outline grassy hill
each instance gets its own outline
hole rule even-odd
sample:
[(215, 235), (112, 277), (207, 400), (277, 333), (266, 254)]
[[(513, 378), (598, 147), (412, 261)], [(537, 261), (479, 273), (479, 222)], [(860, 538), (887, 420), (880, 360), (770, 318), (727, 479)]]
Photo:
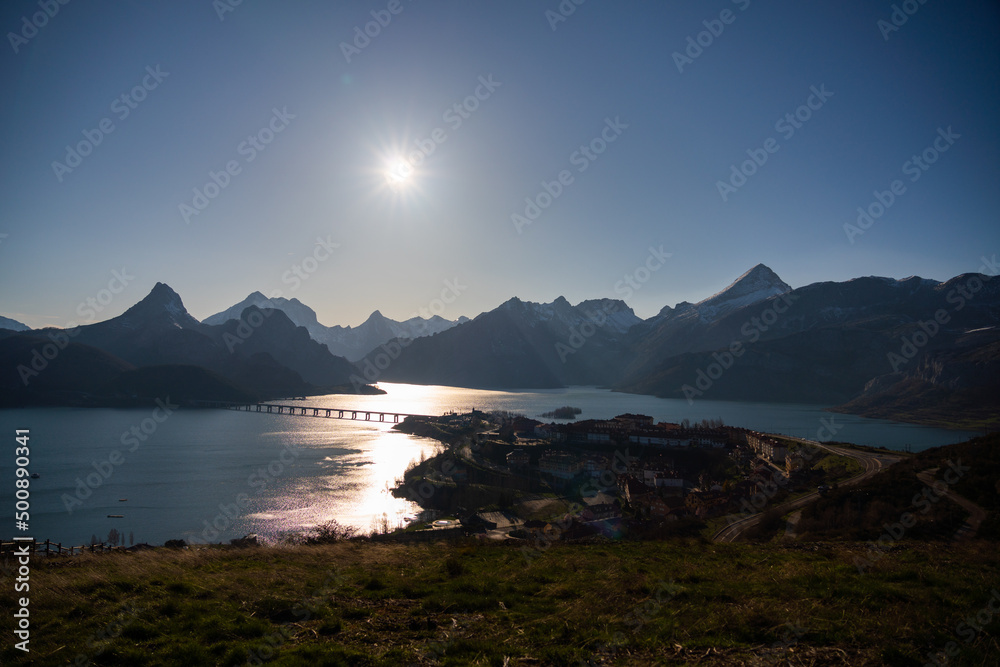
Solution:
[[(594, 544), (557, 544), (542, 550), (465, 542), (401, 545), (364, 541), (276, 548), (166, 549), (33, 561), (31, 574), (32, 664), (157, 665), (495, 665), (925, 665), (929, 654), (954, 644), (959, 652), (948, 665), (994, 665), (1000, 658), (1000, 614), (973, 632), (962, 622), (985, 608), (1000, 581), (994, 543), (970, 542), (960, 545), (901, 543), (869, 570), (860, 573), (852, 561), (865, 546), (857, 543), (790, 545), (708, 544), (698, 539), (667, 542), (625, 542)], [(2, 664), (27, 664), (8, 638), (0, 650)], [(0, 587), (0, 607), (15, 607), (10, 570)]]
[(968, 512), (946, 498), (941, 497), (916, 476), (927, 470), (948, 489), (981, 506), (988, 514), (979, 531), (980, 538), (1000, 539), (1000, 434), (992, 434), (962, 443), (930, 449), (906, 458), (873, 478), (856, 486), (839, 490), (805, 508), (798, 529), (801, 537), (817, 539), (876, 540), (907, 513), (914, 515), (916, 523), (905, 531), (909, 539), (950, 539), (966, 519)]

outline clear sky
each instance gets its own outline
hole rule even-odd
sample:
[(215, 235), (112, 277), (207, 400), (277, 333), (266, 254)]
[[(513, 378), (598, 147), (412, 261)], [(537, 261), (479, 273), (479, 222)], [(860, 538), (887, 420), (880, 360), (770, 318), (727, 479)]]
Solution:
[[(374, 309), (399, 320), (432, 307), (449, 319), (490, 310), (514, 295), (531, 301), (623, 297), (644, 318), (666, 305), (709, 296), (761, 261), (793, 286), (867, 275), (945, 279), (980, 267), (980, 257), (1000, 253), (998, 122), (1000, 103), (1000, 8), (992, 1), (897, 1), (915, 12), (894, 16), (891, 1), (736, 0), (561, 3), (556, 0), (351, 2), (212, 0), (68, 2), (49, 18), (36, 0), (9, 0), (0, 7), (2, 106), (0, 110), (0, 313), (37, 327), (88, 321), (87, 298), (106, 301), (96, 320), (119, 314), (162, 281), (174, 288), (199, 320), (257, 291), (297, 298), (314, 308), (323, 324), (357, 325)], [(892, 204), (859, 235), (844, 230), (877, 198)], [(744, 165), (745, 180), (731, 171), (753, 156), (764, 163)], [(905, 164), (926, 151), (933, 164)], [(649, 259), (662, 246), (668, 260)], [(544, 205), (537, 216), (525, 199)]]

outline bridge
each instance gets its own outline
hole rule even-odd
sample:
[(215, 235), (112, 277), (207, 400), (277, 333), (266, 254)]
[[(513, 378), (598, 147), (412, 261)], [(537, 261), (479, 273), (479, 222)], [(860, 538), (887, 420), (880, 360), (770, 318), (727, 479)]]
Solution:
[(316, 407), (308, 407), (266, 403), (252, 403), (248, 404), (227, 404), (217, 406), (240, 411), (248, 411), (273, 414), (282, 414), (323, 418), (387, 422), (398, 423), (408, 417), (415, 417), (430, 418), (430, 415), (420, 415), (404, 413), (378, 411), (365, 409), (351, 409)]

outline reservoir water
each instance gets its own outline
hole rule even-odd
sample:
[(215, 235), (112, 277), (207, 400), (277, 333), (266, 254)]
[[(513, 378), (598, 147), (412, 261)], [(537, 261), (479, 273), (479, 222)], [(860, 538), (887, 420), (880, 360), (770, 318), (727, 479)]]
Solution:
[[(438, 442), (394, 432), (390, 424), (223, 410), (178, 410), (169, 416), (151, 409), (32, 408), (0, 411), (0, 436), (7, 440), (1, 465), (0, 502), (13, 513), (15, 429), (30, 429), (31, 471), (41, 476), (31, 481), (30, 536), (75, 545), (89, 543), (93, 535), (103, 541), (113, 528), (125, 536), (125, 542), (160, 544), (169, 539), (221, 542), (253, 532), (270, 541), (333, 519), (367, 533), (379, 524), (400, 525), (420, 511), (411, 501), (392, 497), (388, 492), (410, 462), (435, 453)], [(914, 451), (965, 440), (975, 434), (827, 413), (822, 406), (706, 401), (693, 402), (617, 393), (588, 386), (554, 390), (502, 391), (380, 383), (387, 395), (334, 395), (294, 401), (294, 405), (345, 408), (436, 415), (449, 411), (504, 410), (535, 417), (566, 404), (583, 409), (580, 419), (603, 419), (627, 412), (647, 414), (662, 422), (721, 418), (726, 424), (814, 439), (842, 441)], [(13, 516), (3, 538), (14, 532)]]

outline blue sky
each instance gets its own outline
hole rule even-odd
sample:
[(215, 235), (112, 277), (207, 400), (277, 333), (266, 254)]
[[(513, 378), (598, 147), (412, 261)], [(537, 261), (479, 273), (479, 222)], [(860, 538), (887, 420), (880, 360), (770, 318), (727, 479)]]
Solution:
[[(357, 325), (374, 309), (399, 320), (436, 305), (443, 317), (474, 316), (514, 296), (535, 301), (625, 296), (614, 288), (627, 274), (645, 278), (626, 300), (644, 318), (666, 305), (707, 297), (761, 261), (793, 286), (870, 275), (943, 279), (979, 268), (982, 257), (1000, 253), (998, 140), (1000, 12), (996, 3), (929, 0), (889, 32), (893, 2), (849, 1), (582, 2), (564, 21), (553, 22), (559, 1), (244, 2), (219, 15), (223, 1), (69, 2), (43, 21), (39, 3), (17, 0), (0, 7), (2, 78), (0, 216), (0, 313), (36, 326), (83, 322), (87, 298), (102, 300), (98, 320), (119, 314), (162, 281), (172, 286), (199, 320), (237, 302), (253, 290), (301, 299), (327, 324)], [(861, 235), (844, 230), (896, 180), (899, 194)], [(724, 200), (718, 185), (752, 155), (768, 157)], [(101, 139), (70, 172), (52, 164), (67, 162), (67, 147), (91, 141)], [(527, 198), (549, 205), (519, 230), (511, 215), (526, 216)], [(654, 247), (672, 255), (652, 274), (641, 270)], [(690, 48), (689, 37), (706, 45), (679, 69), (676, 54)], [(904, 164), (927, 149), (936, 161), (924, 170)], [(212, 182), (211, 173), (225, 186), (203, 201), (194, 193)], [(804, 119), (792, 133), (778, 121), (796, 110)], [(345, 50), (375, 20), (367, 42)], [(543, 181), (559, 196), (547, 202)]]

